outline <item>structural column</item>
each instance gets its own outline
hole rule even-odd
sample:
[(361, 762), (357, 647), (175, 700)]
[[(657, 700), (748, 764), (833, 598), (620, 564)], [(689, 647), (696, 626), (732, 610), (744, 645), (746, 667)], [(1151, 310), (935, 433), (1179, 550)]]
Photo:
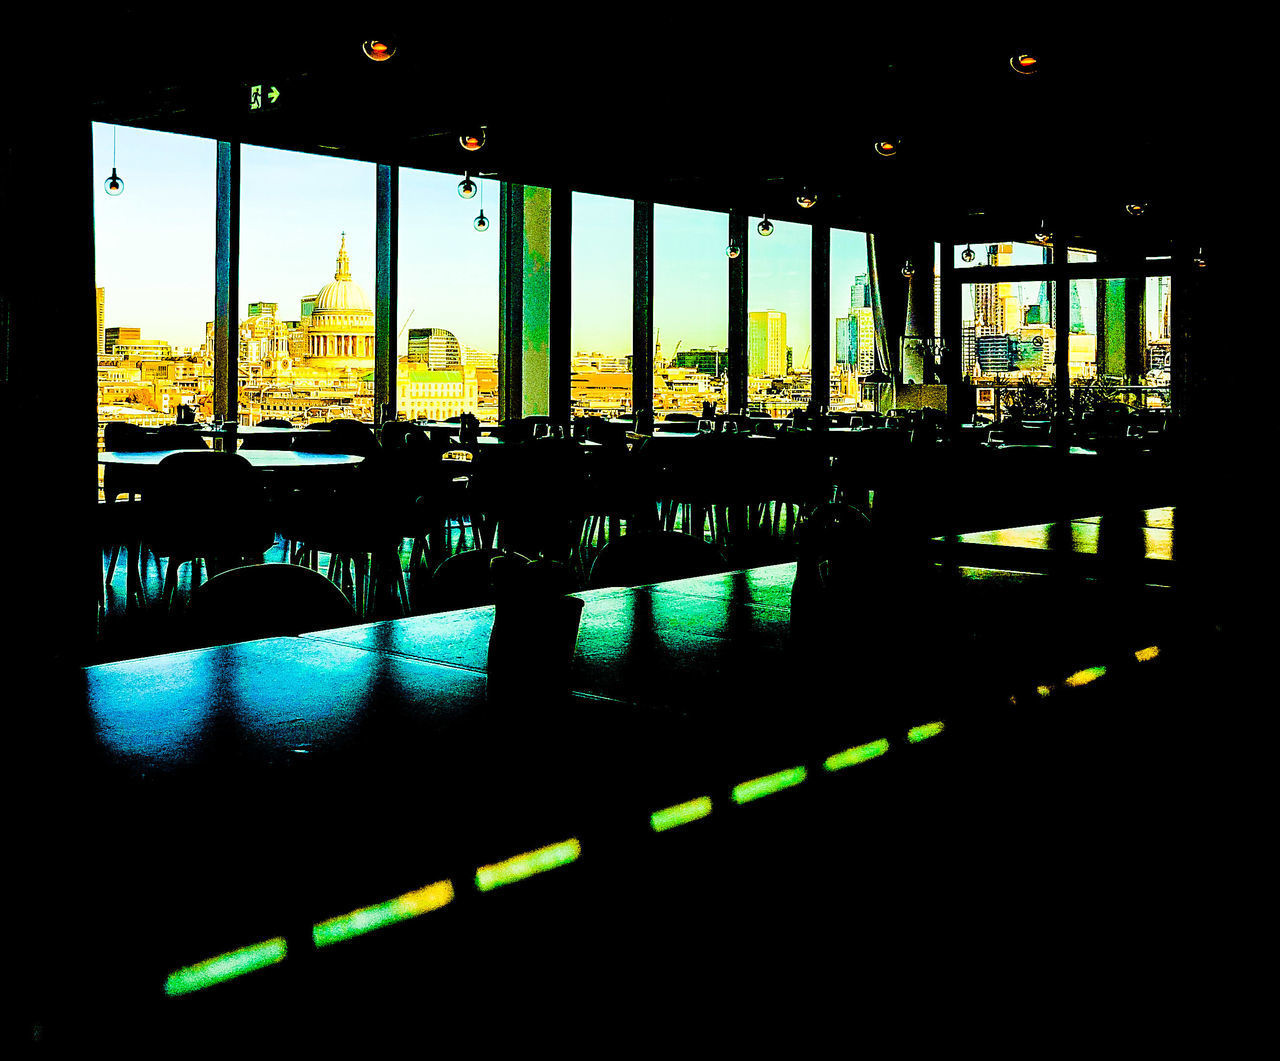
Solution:
[(215, 243), (214, 370), (214, 413), (227, 421), (238, 421), (238, 280), (240, 217), (240, 145), (238, 141), (219, 141), (217, 148)]
[(632, 315), (632, 404), (636, 419), (636, 431), (646, 432), (651, 429), (653, 417), (653, 321), (652, 316), (653, 264), (652, 249), (654, 206), (652, 202), (635, 201), (633, 207), (633, 292)]
[(517, 419), (523, 415), (523, 275), (524, 249), (524, 186), (503, 181), (501, 187), (499, 284), (500, 318), (498, 361), (498, 420)]
[(831, 371), (830, 336), (830, 226), (826, 224), (815, 224), (812, 229), (811, 262), (811, 351), (810, 362), (811, 384), (811, 402), (816, 408), (827, 409), (830, 405), (830, 375)]
[(557, 422), (568, 423), (571, 414), (572, 338), (572, 189), (558, 184), (552, 191), (551, 206), (551, 258), (549, 414)]
[(732, 209), (729, 214), (729, 243), (739, 249), (737, 257), (729, 258), (728, 327), (728, 411), (732, 413), (746, 412), (748, 404), (748, 326), (747, 293), (748, 263), (747, 214)]

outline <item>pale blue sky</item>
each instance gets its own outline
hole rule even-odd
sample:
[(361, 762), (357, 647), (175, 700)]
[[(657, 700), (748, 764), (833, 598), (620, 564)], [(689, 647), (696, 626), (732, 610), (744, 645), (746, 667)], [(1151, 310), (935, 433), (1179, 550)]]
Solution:
[[(213, 141), (131, 128), (94, 124), (97, 283), (106, 289), (105, 324), (141, 327), (144, 336), (194, 348), (203, 341), (205, 321), (212, 320), (216, 146)], [(240, 307), (243, 316), (250, 301), (275, 301), (286, 320), (299, 316), (299, 302), (333, 277), (340, 234), (345, 231), (354, 278), (372, 302), (374, 292), (375, 165), (245, 145), (242, 157)], [(483, 179), (484, 211), (493, 224), (484, 234), (471, 227), (482, 200), (462, 200), (455, 191), (461, 175), (401, 171), (400, 287), (397, 327), (443, 327), (482, 351), (497, 349), (499, 184)], [(727, 346), (728, 214), (659, 205), (655, 209), (654, 253), (655, 269), (654, 319), (665, 349)], [(573, 349), (616, 354), (630, 353), (632, 216), (630, 201), (577, 193), (574, 206)], [(759, 237), (753, 217), (748, 228), (749, 309), (781, 309), (788, 314), (788, 339), (800, 361), (809, 343), (810, 229), (779, 221), (771, 238)], [(832, 318), (843, 314), (854, 275), (867, 272), (863, 234), (835, 231), (832, 237)], [(123, 196), (106, 196), (101, 184), (112, 169), (112, 130), (117, 132), (116, 165), (126, 187)]]

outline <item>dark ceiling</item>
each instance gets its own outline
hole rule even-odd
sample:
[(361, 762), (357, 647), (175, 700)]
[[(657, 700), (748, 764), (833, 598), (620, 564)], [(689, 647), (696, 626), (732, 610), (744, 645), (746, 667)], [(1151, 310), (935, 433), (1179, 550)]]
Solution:
[[(1207, 67), (1202, 42), (1117, 41), (1070, 48), (969, 33), (925, 42), (902, 32), (867, 35), (854, 15), (844, 31), (834, 15), (799, 32), (745, 27), (661, 9), (594, 11), (592, 18), (466, 15), (450, 24), (439, 18), (389, 29), (399, 53), (383, 64), (364, 58), (359, 32), (333, 28), (352, 19), (348, 9), (326, 21), (312, 4), (293, 18), (276, 7), (264, 26), (248, 16), (205, 25), (173, 49), (147, 45), (165, 30), (134, 8), (95, 37), (94, 55), (114, 57), (86, 87), (94, 119), (462, 174), (463, 168), (527, 183), (566, 184), (584, 191), (862, 228), (894, 227), (946, 241), (1027, 239), (1044, 218), (1082, 246), (1167, 249), (1171, 240), (1205, 242), (1213, 225), (1209, 204), (1221, 156), (1213, 148), (1231, 78)], [(279, 88), (276, 107), (252, 113), (247, 104), (252, 83)], [(1040, 71), (1031, 78), (1014, 73), (1008, 59), (1021, 50), (1041, 56)], [(473, 154), (460, 149), (458, 134), (484, 124), (487, 146)], [(903, 139), (897, 158), (877, 156), (872, 144), (885, 135)], [(799, 210), (794, 195), (806, 184), (820, 196), (813, 211)], [(1140, 219), (1123, 209), (1133, 199), (1150, 204)]]

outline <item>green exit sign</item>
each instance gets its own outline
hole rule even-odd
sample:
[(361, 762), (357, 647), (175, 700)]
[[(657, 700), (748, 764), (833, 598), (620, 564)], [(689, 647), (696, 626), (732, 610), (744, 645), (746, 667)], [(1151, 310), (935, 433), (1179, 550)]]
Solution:
[(274, 109), (277, 105), (281, 94), (277, 86), (263, 83), (248, 86), (249, 98), (249, 108), (250, 112)]

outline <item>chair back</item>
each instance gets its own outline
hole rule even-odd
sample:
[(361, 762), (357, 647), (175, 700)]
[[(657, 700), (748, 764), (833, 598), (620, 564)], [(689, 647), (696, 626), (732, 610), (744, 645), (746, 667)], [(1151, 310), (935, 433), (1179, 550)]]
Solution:
[(369, 426), (358, 421), (347, 419), (337, 419), (324, 424), (312, 424), (303, 445), (294, 445), (295, 449), (332, 454), (343, 453), (369, 457), (380, 451), (378, 440)]
[(201, 451), (174, 453), (162, 459), (147, 495), (148, 542), (157, 554), (215, 557), (261, 556), (275, 541), (269, 524), (263, 482), (246, 459), (234, 453), (216, 451), (202, 447)]
[(198, 587), (191, 596), (190, 613), (194, 633), (205, 643), (222, 643), (298, 634), (353, 624), (357, 619), (354, 609), (343, 593), (325, 576), (308, 568), (291, 564), (274, 563), (248, 565), (223, 571)]

